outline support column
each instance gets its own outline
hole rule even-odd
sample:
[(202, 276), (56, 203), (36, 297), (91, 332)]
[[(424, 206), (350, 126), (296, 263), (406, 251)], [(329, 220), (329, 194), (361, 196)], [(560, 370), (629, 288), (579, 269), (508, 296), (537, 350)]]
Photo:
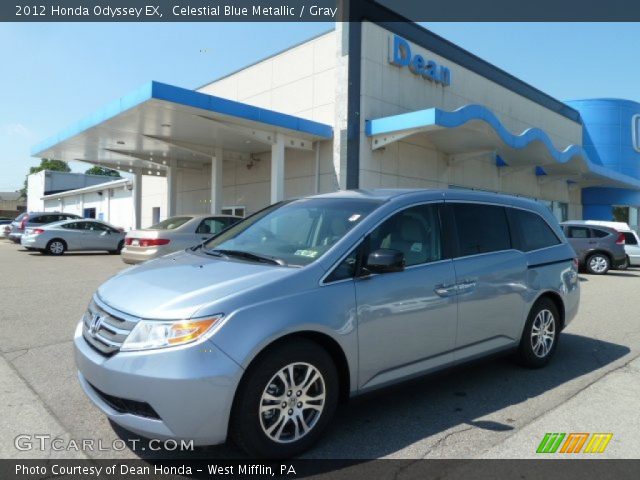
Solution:
[(284, 200), (284, 187), (285, 147), (284, 140), (280, 134), (276, 135), (276, 142), (272, 145), (271, 152), (271, 204)]
[(177, 160), (173, 159), (169, 161), (169, 167), (167, 170), (167, 218), (176, 215), (177, 195)]
[(106, 195), (106, 210), (105, 221), (111, 223), (111, 195), (112, 191), (111, 189), (107, 189), (103, 191), (103, 195)]
[(140, 230), (141, 226), (141, 209), (142, 187), (142, 172), (138, 169), (135, 174), (134, 189), (133, 188), (134, 202), (134, 212), (135, 228)]
[(219, 214), (222, 208), (223, 199), (222, 196), (222, 181), (223, 159), (223, 150), (219, 146), (215, 151), (214, 157), (212, 157), (210, 187), (211, 185), (211, 199), (210, 212), (213, 214)]

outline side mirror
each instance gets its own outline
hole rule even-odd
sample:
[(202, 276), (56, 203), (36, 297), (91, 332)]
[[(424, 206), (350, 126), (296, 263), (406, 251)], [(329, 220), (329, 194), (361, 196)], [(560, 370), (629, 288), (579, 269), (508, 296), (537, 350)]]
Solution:
[(367, 258), (366, 267), (367, 270), (372, 273), (385, 273), (398, 272), (404, 270), (405, 264), (404, 254), (398, 250), (390, 249), (379, 249), (370, 253)]

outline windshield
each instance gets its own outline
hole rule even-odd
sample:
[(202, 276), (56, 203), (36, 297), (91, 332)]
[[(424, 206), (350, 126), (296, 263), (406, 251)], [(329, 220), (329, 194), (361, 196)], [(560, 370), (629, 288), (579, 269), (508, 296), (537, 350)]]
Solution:
[(147, 228), (147, 230), (172, 230), (177, 228), (181, 226), (193, 218), (189, 216), (179, 216), (177, 217), (171, 217)]
[[(236, 254), (241, 253), (273, 260), (277, 263), (293, 266), (304, 266), (318, 259), (350, 230), (380, 205), (380, 201), (365, 199), (312, 198), (277, 204), (262, 211), (237, 224), (209, 241), (203, 246), (211, 253)], [(243, 259), (252, 259), (247, 255), (243, 255)]]

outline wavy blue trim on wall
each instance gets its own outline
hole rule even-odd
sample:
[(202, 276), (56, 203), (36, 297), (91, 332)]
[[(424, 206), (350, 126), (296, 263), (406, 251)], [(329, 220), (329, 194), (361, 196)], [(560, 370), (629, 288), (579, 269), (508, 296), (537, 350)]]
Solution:
[(518, 134), (511, 133), (491, 110), (481, 105), (466, 105), (454, 111), (445, 111), (437, 108), (433, 108), (366, 121), (365, 128), (367, 136), (371, 136), (398, 133), (402, 131), (436, 126), (446, 128), (454, 128), (462, 126), (471, 121), (483, 121), (491, 127), (506, 146), (515, 149), (522, 149), (535, 142), (542, 143), (546, 148), (553, 159), (559, 164), (565, 164), (575, 157), (580, 158), (590, 171), (598, 175), (640, 189), (640, 180), (624, 175), (591, 161), (583, 148), (578, 145), (570, 145), (563, 150), (557, 149), (546, 132), (538, 128), (529, 128)]

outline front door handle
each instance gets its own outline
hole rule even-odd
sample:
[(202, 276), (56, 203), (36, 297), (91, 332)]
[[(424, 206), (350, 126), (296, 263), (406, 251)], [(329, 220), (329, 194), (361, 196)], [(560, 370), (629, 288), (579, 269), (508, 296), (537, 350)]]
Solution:
[(436, 286), (434, 290), (436, 294), (442, 297), (446, 297), (454, 295), (457, 293), (457, 285), (447, 285), (441, 284)]

